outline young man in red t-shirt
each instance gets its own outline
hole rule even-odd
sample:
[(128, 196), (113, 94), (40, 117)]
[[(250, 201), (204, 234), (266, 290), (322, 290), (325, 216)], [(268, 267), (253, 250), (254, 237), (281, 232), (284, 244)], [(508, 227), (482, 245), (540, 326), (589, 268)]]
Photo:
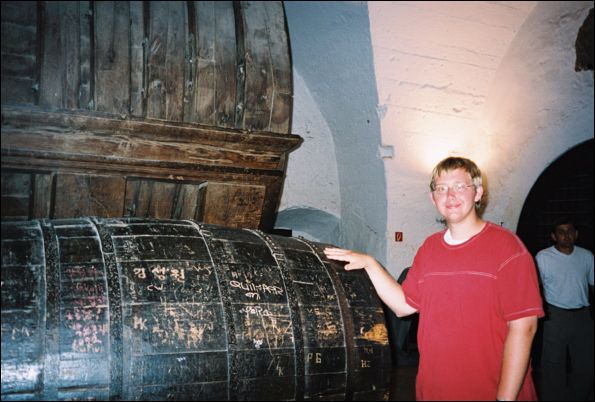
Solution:
[(325, 252), (327, 258), (347, 262), (345, 269), (365, 269), (382, 300), (400, 317), (419, 312), (418, 347), (421, 354), (416, 386), (417, 400), (537, 400), (530, 370), (530, 352), (538, 317), (544, 316), (534, 262), (524, 245), (515, 234), (480, 218), (477, 212), (483, 193), (481, 172), (472, 160), (458, 157), (449, 157), (440, 162), (434, 169), (430, 186), (432, 202), (446, 221), (447, 229), (430, 236), (419, 249), (406, 279), (402, 286), (371, 256), (343, 249), (327, 248)]

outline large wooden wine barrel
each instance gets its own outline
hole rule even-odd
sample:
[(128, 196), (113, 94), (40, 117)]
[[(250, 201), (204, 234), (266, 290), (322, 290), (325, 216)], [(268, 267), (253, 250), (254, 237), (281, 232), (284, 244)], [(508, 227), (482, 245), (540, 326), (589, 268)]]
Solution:
[(302, 140), (291, 132), (293, 86), (289, 38), (282, 1), (2, 1), (1, 150), (3, 219), (59, 219), (83, 216), (116, 217), (122, 216), (176, 219), (192, 219), (219, 225), (272, 230), (281, 196), (288, 155)]
[(97, 111), (119, 116), (131, 116), (168, 121), (198, 123), (210, 126), (282, 133), (290, 133), (293, 93), (290, 48), (282, 1), (97, 1), (2, 1), (2, 104), (36, 105), (42, 108)]
[(269, 235), (260, 231), (203, 224), (190, 220), (118, 219), (80, 218), (64, 220), (43, 220), (2, 222), (2, 364), (2, 400), (82, 400), (289, 400), (312, 399), (357, 400), (387, 399), (389, 388), (390, 352), (382, 306), (367, 276), (361, 271), (346, 271), (338, 264), (326, 261), (320, 245), (300, 239)]

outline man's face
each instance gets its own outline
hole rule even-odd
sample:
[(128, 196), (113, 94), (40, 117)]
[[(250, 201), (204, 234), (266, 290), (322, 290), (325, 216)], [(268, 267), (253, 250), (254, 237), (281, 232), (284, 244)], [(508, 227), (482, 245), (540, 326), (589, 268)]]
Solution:
[(552, 239), (558, 247), (572, 247), (574, 244), (578, 236), (578, 232), (575, 227), (571, 224), (564, 224), (557, 226), (555, 231), (552, 235)]
[[(456, 170), (442, 172), (440, 176), (434, 182), (436, 188), (447, 186), (446, 192), (441, 193), (437, 191), (430, 192), (432, 201), (440, 213), (445, 219), (447, 223), (458, 223), (463, 221), (470, 216), (475, 216), (475, 202), (479, 201), (483, 192), (483, 187), (475, 187), (470, 174), (462, 169), (454, 169)], [(460, 192), (455, 191), (456, 185), (461, 183), (465, 185), (464, 190)]]

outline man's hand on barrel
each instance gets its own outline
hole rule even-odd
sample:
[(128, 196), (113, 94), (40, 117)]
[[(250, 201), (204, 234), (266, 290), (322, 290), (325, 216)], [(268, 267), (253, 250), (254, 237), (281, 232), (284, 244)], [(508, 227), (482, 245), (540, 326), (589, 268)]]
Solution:
[(347, 262), (344, 268), (347, 270), (360, 269), (368, 267), (373, 262), (373, 258), (371, 256), (364, 254), (355, 252), (351, 250), (344, 249), (338, 248), (325, 248), (323, 251), (328, 259)]

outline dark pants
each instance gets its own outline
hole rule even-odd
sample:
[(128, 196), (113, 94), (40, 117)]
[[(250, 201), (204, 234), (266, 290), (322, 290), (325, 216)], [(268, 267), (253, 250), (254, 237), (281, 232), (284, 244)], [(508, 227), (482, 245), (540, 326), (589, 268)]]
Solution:
[(594, 369), (594, 325), (588, 307), (575, 310), (566, 310), (547, 304), (547, 314), (543, 328), (543, 346), (541, 360), (541, 400), (573, 401), (588, 400), (593, 398)]

